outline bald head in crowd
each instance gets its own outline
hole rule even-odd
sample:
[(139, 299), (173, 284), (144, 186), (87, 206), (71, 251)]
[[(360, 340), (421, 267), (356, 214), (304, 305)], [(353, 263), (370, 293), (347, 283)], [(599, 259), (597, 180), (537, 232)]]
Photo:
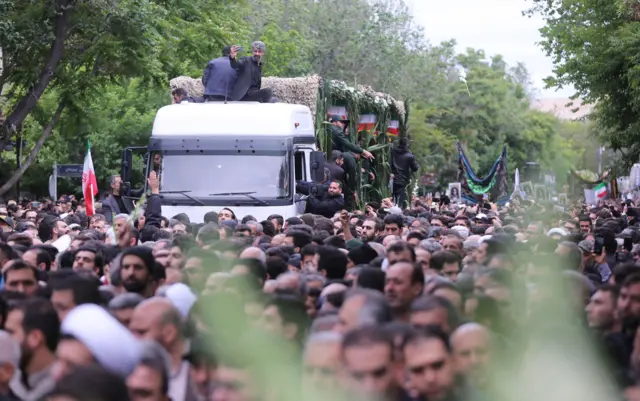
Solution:
[[(180, 337), (180, 332), (179, 328), (181, 320), (181, 315), (170, 300), (166, 298), (152, 298), (142, 302), (134, 309), (129, 328), (137, 338), (156, 341), (166, 348), (170, 347), (175, 340)], [(164, 325), (171, 325), (176, 326), (176, 331), (172, 336), (162, 332)]]
[(276, 279), (277, 285), (277, 289), (282, 290), (298, 291), (301, 286), (301, 279), (299, 273), (290, 272), (288, 273), (282, 274)]
[(458, 327), (451, 336), (450, 341), (454, 357), (455, 365), (458, 374), (464, 375), (479, 385), (485, 384), (487, 368), (490, 362), (491, 335), (487, 328), (477, 323), (467, 323)]
[(161, 345), (170, 356), (172, 377), (169, 388), (170, 399), (183, 399), (185, 390), (185, 382), (179, 378), (185, 363), (184, 356), (186, 349), (186, 339), (184, 335), (182, 316), (171, 300), (164, 298), (151, 298), (139, 304), (134, 310), (129, 328), (138, 339), (154, 341)]
[(240, 259), (256, 259), (263, 263), (266, 263), (266, 256), (265, 252), (261, 249), (257, 247), (248, 247), (241, 252), (239, 256)]

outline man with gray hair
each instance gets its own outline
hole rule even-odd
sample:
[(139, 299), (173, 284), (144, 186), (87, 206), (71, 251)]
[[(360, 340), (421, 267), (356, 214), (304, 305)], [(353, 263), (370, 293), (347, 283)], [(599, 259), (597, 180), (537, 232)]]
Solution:
[(347, 291), (344, 301), (339, 312), (339, 322), (334, 331), (344, 334), (357, 327), (369, 325), (378, 325), (392, 321), (392, 313), (390, 305), (384, 295), (378, 291), (367, 289), (358, 288)]
[(246, 56), (238, 60), (236, 56), (241, 49), (239, 46), (232, 46), (230, 52), (229, 58), (231, 67), (238, 72), (237, 80), (230, 97), (231, 100), (238, 101), (250, 101), (264, 103), (268, 103), (272, 102), (272, 90), (267, 88), (261, 89), (262, 67), (262, 61), (266, 48), (265, 44), (259, 40), (252, 43), (252, 56)]
[(258, 236), (262, 236), (263, 234), (263, 225), (255, 221), (249, 221), (245, 224), (251, 228), (251, 233), (253, 237)]
[(144, 299), (142, 296), (136, 293), (125, 292), (116, 296), (109, 301), (108, 306), (109, 311), (118, 321), (126, 327), (129, 325), (133, 311)]
[(418, 246), (432, 254), (434, 253), (442, 250), (442, 246), (438, 241), (433, 238), (428, 238), (428, 239), (421, 241)]
[(121, 193), (122, 178), (118, 175), (113, 175), (110, 180), (111, 190), (111, 194), (102, 201), (102, 205), (103, 213), (108, 223), (111, 224), (114, 215), (123, 214), (130, 214), (134, 208), (132, 201)]
[(338, 377), (340, 370), (340, 350), (342, 339), (342, 335), (334, 332), (319, 332), (311, 335), (308, 339), (305, 346), (303, 357), (303, 388), (331, 389), (335, 389), (338, 384)]

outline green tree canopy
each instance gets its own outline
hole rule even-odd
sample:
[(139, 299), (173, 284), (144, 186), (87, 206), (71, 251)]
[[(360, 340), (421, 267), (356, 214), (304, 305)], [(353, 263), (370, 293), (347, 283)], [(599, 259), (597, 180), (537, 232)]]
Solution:
[[(42, 196), (52, 163), (81, 163), (87, 138), (92, 140), (94, 161), (102, 188), (119, 166), (122, 147), (146, 144), (156, 109), (169, 102), (167, 81), (178, 75), (200, 76), (207, 61), (218, 56), (224, 45), (240, 44), (248, 48), (253, 40), (263, 40), (267, 46), (263, 75), (287, 77), (314, 74), (345, 81), (350, 85), (363, 84), (413, 103), (409, 124), (411, 145), (423, 172), (438, 171), (441, 184), (455, 179), (457, 156), (455, 142), (461, 141), (479, 174), (491, 167), (505, 143), (509, 148), (509, 169), (519, 166), (526, 161), (537, 161), (562, 173), (570, 167), (593, 168), (594, 160), (592, 132), (606, 132), (589, 124), (561, 121), (552, 115), (531, 110), (531, 80), (524, 65), (508, 66), (500, 55), (487, 55), (480, 49), (470, 49), (458, 55), (455, 40), (430, 45), (403, 0), (257, 0), (209, 2), (205, 0), (141, 1), (0, 0), (0, 44), (3, 50), (0, 105), (7, 120), (0, 132), (0, 143), (20, 136), (28, 141), (22, 169), (16, 172), (15, 153), (3, 151), (0, 173), (4, 185), (0, 190), (4, 194), (32, 164), (22, 181), (24, 188)], [(458, 76), (460, 67), (466, 71), (469, 92)], [(552, 1), (552, 7), (568, 2)], [(80, 188), (75, 182), (66, 189)]]
[(541, 15), (547, 23), (541, 30), (542, 38), (541, 46), (554, 61), (554, 75), (547, 79), (547, 86), (560, 88), (571, 85), (576, 89), (576, 97), (596, 105), (590, 118), (595, 124), (599, 139), (605, 144), (623, 155), (621, 159), (623, 166), (637, 162), (640, 154), (640, 68), (636, 60), (640, 52), (640, 14), (637, 2), (624, 0), (599, 1), (595, 0), (532, 0), (532, 6), (526, 13)]
[[(17, 170), (0, 188), (0, 196), (8, 191), (35, 160), (42, 145), (53, 132), (56, 123), (65, 112), (81, 115), (84, 107), (109, 85), (126, 78), (139, 78), (148, 88), (166, 85), (168, 78), (188, 70), (188, 66), (203, 65), (210, 55), (237, 32), (242, 32), (233, 16), (238, 7), (231, 2), (209, 2), (205, 0), (165, 1), (148, 1), (126, 0), (116, 2), (100, 0), (87, 1), (67, 0), (0, 0), (0, 44), (2, 48), (2, 71), (0, 75), (0, 97), (5, 98), (4, 114), (6, 118), (0, 130), (0, 150), (13, 135), (20, 135), (26, 124), (33, 128), (38, 125), (44, 127), (39, 139), (35, 143), (21, 169)], [(57, 106), (46, 111), (41, 101), (45, 96)], [(30, 124), (29, 118), (34, 118), (38, 124)]]

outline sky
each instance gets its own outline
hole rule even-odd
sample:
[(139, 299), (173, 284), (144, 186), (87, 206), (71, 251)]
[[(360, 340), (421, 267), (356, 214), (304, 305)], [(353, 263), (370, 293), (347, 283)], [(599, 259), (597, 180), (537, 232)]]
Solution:
[(522, 15), (522, 11), (530, 7), (531, 1), (523, 0), (456, 0), (452, 1), (432, 0), (405, 0), (409, 6), (416, 22), (424, 28), (428, 40), (433, 44), (437, 44), (445, 40), (456, 39), (458, 46), (458, 51), (462, 52), (468, 47), (483, 49), (488, 55), (501, 54), (509, 65), (514, 65), (518, 62), (524, 62), (531, 76), (534, 85), (538, 90), (538, 98), (566, 98), (573, 94), (572, 88), (565, 88), (559, 91), (544, 88), (543, 78), (551, 75), (553, 66), (551, 61), (537, 44), (541, 39), (538, 29), (545, 24), (541, 17), (530, 18)]

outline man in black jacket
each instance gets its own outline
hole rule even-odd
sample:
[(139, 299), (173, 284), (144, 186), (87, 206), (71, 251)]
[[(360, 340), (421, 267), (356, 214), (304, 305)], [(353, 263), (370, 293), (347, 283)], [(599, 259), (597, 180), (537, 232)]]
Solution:
[(392, 187), (395, 204), (402, 208), (404, 207), (405, 197), (405, 188), (409, 183), (412, 174), (419, 169), (415, 160), (415, 156), (409, 151), (408, 146), (407, 139), (403, 137), (398, 139), (397, 146), (392, 150), (391, 161), (392, 161), (391, 166), (393, 183)]
[(344, 158), (343, 154), (338, 150), (333, 150), (331, 156), (330, 161), (325, 162), (325, 168), (329, 169), (330, 175), (330, 179), (339, 181), (344, 183), (344, 172), (343, 168)]
[(262, 65), (262, 60), (266, 47), (264, 43), (260, 41), (256, 41), (252, 43), (252, 56), (247, 56), (237, 60), (237, 52), (241, 49), (237, 46), (232, 46), (230, 52), (229, 56), (231, 67), (238, 71), (238, 75), (237, 80), (231, 94), (231, 100), (238, 101), (257, 101), (263, 103), (269, 103), (272, 99), (272, 92), (269, 88), (261, 89)]
[(340, 182), (336, 181), (332, 181), (329, 185), (327, 195), (322, 197), (312, 194), (307, 200), (307, 212), (310, 213), (320, 215), (331, 219), (336, 213), (344, 209), (345, 203), (342, 193), (342, 186)]
[(111, 224), (112, 222), (113, 216), (120, 214), (129, 214), (135, 209), (131, 199), (121, 194), (122, 178), (118, 175), (112, 176), (110, 181), (111, 187), (111, 194), (105, 198), (102, 202), (103, 213), (107, 221)]
[(332, 180), (331, 175), (329, 169), (325, 167), (324, 170), (324, 180), (319, 183), (304, 181), (296, 181), (296, 193), (309, 196), (312, 195), (318, 198), (323, 198), (327, 196), (330, 184)]

